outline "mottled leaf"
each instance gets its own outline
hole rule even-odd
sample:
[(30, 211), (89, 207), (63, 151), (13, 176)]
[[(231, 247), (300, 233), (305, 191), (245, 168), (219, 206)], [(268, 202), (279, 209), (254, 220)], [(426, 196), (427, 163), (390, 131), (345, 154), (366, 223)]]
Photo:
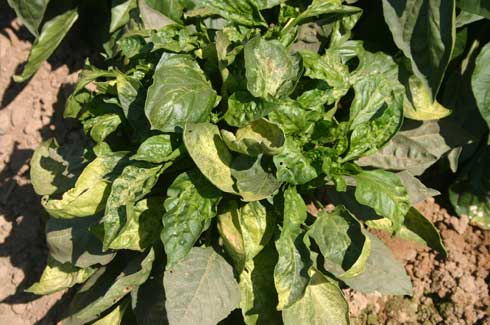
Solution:
[(212, 109), (217, 104), (217, 96), (198, 64), (190, 56), (163, 54), (156, 68), (153, 78), (153, 84), (149, 87), (145, 105), (145, 112), (152, 128), (165, 132), (175, 132), (179, 129), (183, 129), (186, 122), (204, 122), (208, 120)]
[(231, 173), (231, 165), (232, 157), (230, 152), (221, 137), (218, 127), (209, 123), (204, 123), (194, 124), (188, 123), (185, 129), (183, 138), (186, 148), (195, 163), (203, 174), (207, 178), (217, 187), (224, 192), (235, 193), (234, 182)]
[(125, 167), (120, 175), (113, 182), (109, 196), (108, 196), (104, 215), (101, 221), (104, 228), (104, 249), (107, 249), (120, 232), (122, 228), (128, 221), (131, 207), (136, 202), (148, 194), (156, 183), (160, 174), (163, 170), (163, 166), (140, 162), (136, 162)]
[(285, 325), (295, 325), (300, 324), (319, 325), (328, 324), (349, 325), (349, 308), (347, 302), (344, 297), (342, 292), (336, 284), (326, 278), (319, 272), (315, 271), (309, 282), (303, 297), (293, 305), (283, 311), (283, 320)]
[(85, 282), (95, 271), (96, 269), (88, 267), (83, 269), (75, 267), (68, 263), (64, 264), (60, 263), (52, 258), (48, 256), (48, 262), (41, 276), (40, 280), (27, 289), (26, 292), (30, 292), (39, 295), (45, 295), (49, 294), (72, 287), (77, 284)]
[(264, 98), (275, 97), (279, 98), (289, 95), (293, 90), (300, 75), (300, 70), (299, 59), (295, 56), (289, 55), (286, 48), (277, 40), (267, 40), (257, 37), (247, 42), (244, 49), (247, 86), (248, 91), (254, 96)]
[(180, 261), (184, 259), (200, 236), (203, 231), (207, 229), (212, 218), (216, 217), (217, 211), (217, 205), (221, 198), (221, 193), (198, 172), (196, 170), (180, 174), (167, 190), (167, 198), (164, 205), (166, 211), (162, 218), (163, 224), (163, 229), (161, 235), (167, 257), (167, 269), (171, 268)]
[(355, 192), (355, 197), (358, 202), (374, 209), (378, 215), (385, 217), (392, 221), (395, 232), (399, 230), (410, 207), (410, 198), (403, 184), (400, 179), (396, 174), (381, 170), (373, 170), (369, 171), (364, 171), (356, 175), (355, 178), (357, 185)]
[(276, 173), (276, 177), (279, 181), (288, 183), (294, 185), (304, 184), (312, 180), (317, 177), (317, 171), (311, 166), (311, 162), (306, 158), (301, 150), (298, 146), (292, 139), (288, 138), (283, 152), (273, 157), (274, 163), (277, 169)]
[(295, 187), (290, 187), (284, 191), (284, 217), (283, 226), (280, 237), (275, 243), (276, 248), (279, 255), (277, 263), (274, 269), (274, 281), (279, 301), (277, 307), (278, 311), (290, 306), (300, 299), (304, 293), (309, 280), (308, 270), (311, 265), (308, 249), (302, 240), (301, 229), (302, 224), (306, 221), (307, 213), (306, 206), (302, 198), (297, 192)]

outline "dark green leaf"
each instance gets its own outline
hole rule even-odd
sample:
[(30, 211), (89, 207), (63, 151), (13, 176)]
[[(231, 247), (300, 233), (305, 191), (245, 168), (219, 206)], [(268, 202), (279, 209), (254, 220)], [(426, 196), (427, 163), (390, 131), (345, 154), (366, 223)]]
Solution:
[(490, 154), (490, 149), (487, 147), (479, 153), (469, 165), (463, 174), (459, 176), (449, 189), (449, 198), (458, 215), (467, 215), (471, 223), (476, 225), (484, 229), (490, 229), (490, 178), (489, 174)]
[(242, 127), (268, 114), (273, 109), (275, 105), (254, 97), (245, 91), (239, 91), (232, 94), (228, 99), (228, 109), (224, 116), (225, 121), (231, 126)]
[(486, 17), (486, 18), (490, 19), (490, 4), (485, 0), (457, 0), (456, 2), (458, 7), (464, 10), (472, 13), (478, 15)]
[[(476, 60), (475, 67), (471, 80), (472, 89), (480, 112), (483, 118), (486, 122), (490, 129), (490, 43), (487, 43), (482, 49)], [(490, 6), (489, 8), (489, 15), (490, 13)]]
[(292, 139), (288, 138), (283, 152), (273, 157), (274, 163), (277, 169), (276, 176), (277, 179), (282, 182), (286, 182), (293, 185), (297, 185), (304, 184), (312, 180), (318, 176), (316, 170), (311, 166), (311, 162), (306, 158), (301, 150), (296, 143)]
[(157, 66), (153, 79), (153, 83), (148, 89), (148, 94), (145, 105), (145, 112), (147, 117), (151, 124), (152, 128), (165, 132), (175, 132), (180, 128), (182, 130), (186, 122), (203, 122), (208, 120), (212, 109), (217, 103), (217, 96), (198, 64), (191, 57), (184, 55), (175, 55), (163, 54)]
[(396, 44), (411, 61), (413, 71), (427, 89), (430, 102), (434, 101), (452, 53), (455, 34), (455, 0), (413, 0), (407, 1), (383, 0), (383, 11), (385, 20), (393, 35), (393, 39)]

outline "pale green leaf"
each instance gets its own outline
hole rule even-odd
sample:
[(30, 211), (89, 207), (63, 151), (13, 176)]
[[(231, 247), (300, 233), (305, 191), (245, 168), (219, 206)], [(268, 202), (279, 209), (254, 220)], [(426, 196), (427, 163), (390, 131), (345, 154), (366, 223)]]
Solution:
[(35, 73), (41, 65), (55, 50), (78, 18), (78, 14), (77, 9), (71, 9), (53, 18), (44, 24), (41, 33), (36, 39), (33, 45), (26, 64), (21, 74), (13, 76), (16, 82), (21, 82), (25, 81)]
[(182, 260), (171, 269), (165, 272), (164, 281), (166, 300), (165, 304), (169, 323), (173, 325), (187, 324), (215, 325), (224, 318), (240, 304), (240, 289), (234, 277), (232, 267), (210, 247), (202, 248), (194, 247), (189, 253), (186, 258)]

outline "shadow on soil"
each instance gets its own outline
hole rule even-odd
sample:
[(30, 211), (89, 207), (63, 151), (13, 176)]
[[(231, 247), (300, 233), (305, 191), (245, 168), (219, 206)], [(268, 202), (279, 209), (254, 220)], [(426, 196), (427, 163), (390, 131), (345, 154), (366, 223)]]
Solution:
[[(87, 45), (81, 39), (81, 33), (79, 24), (75, 24), (60, 45), (47, 60), (54, 71), (65, 64), (69, 69), (70, 73), (81, 69), (84, 65), (84, 57), (93, 56)], [(11, 28), (12, 22), (16, 17), (14, 12), (8, 5), (5, 0), (0, 3), (0, 34), (4, 35), (6, 38), (10, 39), (9, 33), (5, 30), (9, 29), (11, 33), (14, 33), (19, 40), (26, 41), (33, 43), (35, 37), (22, 25), (17, 31)], [(0, 100), (0, 110), (6, 108), (28, 84), (30, 80), (20, 83), (15, 83), (12, 78), (10, 83), (6, 89), (3, 96)], [(17, 65), (15, 73), (20, 74), (23, 70), (25, 62)]]
[[(34, 150), (28, 149), (19, 149), (17, 143), (8, 160), (9, 162), (0, 172), (0, 214), (11, 227), (9, 235), (0, 245), (0, 257), (8, 257), (13, 267), (23, 270), (24, 278), (17, 287), (15, 293), (7, 297), (0, 302), (11, 305), (28, 303), (40, 297), (24, 291), (38, 280), (46, 264), (48, 253), (45, 240), (44, 228), (47, 217), (40, 203), (40, 198), (34, 191), (29, 179), (29, 162)], [(45, 126), (40, 130), (42, 141), (55, 136), (59, 143), (78, 141), (79, 137), (78, 127), (74, 122), (62, 120), (62, 114), (66, 100), (73, 89), (73, 85), (65, 84), (58, 91), (57, 100), (54, 106), (54, 113), (49, 124)], [(84, 63), (84, 58), (89, 53), (87, 48), (82, 46), (77, 41), (77, 32), (75, 29), (70, 37), (64, 41), (48, 61), (54, 69), (66, 64), (71, 72), (81, 69)], [(9, 38), (9, 32), (14, 33), (20, 40), (32, 42), (34, 37), (23, 27), (15, 31), (11, 27), (11, 23), (15, 18), (15, 14), (3, 0), (0, 4), (0, 33)], [(68, 290), (36, 324), (55, 324), (61, 319), (73, 292)], [(11, 81), (0, 101), (0, 110), (9, 105), (31, 80), (19, 84)], [(17, 74), (22, 70), (22, 64), (17, 67)]]

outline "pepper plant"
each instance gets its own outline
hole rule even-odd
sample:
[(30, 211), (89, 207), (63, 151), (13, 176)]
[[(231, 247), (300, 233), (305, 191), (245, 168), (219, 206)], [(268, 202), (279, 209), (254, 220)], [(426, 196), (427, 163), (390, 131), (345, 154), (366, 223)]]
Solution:
[[(424, 139), (439, 135), (440, 124), (429, 122), (414, 126), (404, 121), (404, 116), (417, 120), (441, 119), (451, 112), (436, 98), (455, 47), (455, 1), (386, 1), (361, 8), (338, 0), (291, 1), (272, 0), (168, 1), (172, 15), (144, 16), (137, 7), (128, 14), (125, 31), (118, 36), (103, 67), (87, 64), (65, 108), (65, 118), (78, 118), (87, 136), (85, 144), (59, 144), (49, 139), (36, 150), (31, 163), (32, 183), (50, 217), (46, 226), (49, 260), (40, 280), (28, 290), (42, 295), (79, 285), (63, 323), (212, 324), (223, 322), (254, 324), (349, 324), (349, 311), (341, 289), (346, 286), (362, 292), (409, 295), (413, 289), (403, 266), (368, 228), (424, 243), (445, 256), (446, 252), (436, 228), (412, 205), (438, 192), (424, 186), (416, 177), (457, 146), (434, 155), (412, 157)], [(376, 5), (387, 21), (386, 34), (370, 35), (365, 27), (379, 22)], [(415, 11), (421, 21), (409, 19)], [(240, 321), (232, 311), (241, 310)]]

